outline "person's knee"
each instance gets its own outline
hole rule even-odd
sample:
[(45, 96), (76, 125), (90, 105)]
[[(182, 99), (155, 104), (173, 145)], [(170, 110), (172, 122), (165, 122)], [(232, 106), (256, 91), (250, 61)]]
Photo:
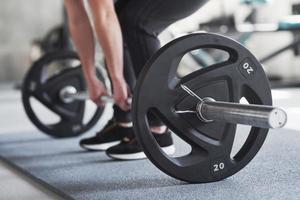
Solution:
[(122, 12), (119, 16), (119, 20), (122, 30), (123, 34), (129, 36), (134, 36), (133, 32), (136, 34), (143, 35), (147, 35), (156, 37), (157, 36), (156, 32), (152, 27), (152, 22), (148, 20), (141, 17), (136, 16), (133, 12)]

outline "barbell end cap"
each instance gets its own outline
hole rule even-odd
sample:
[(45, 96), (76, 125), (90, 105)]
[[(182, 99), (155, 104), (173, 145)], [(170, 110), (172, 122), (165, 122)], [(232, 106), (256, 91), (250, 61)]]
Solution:
[(279, 108), (275, 108), (270, 112), (269, 119), (269, 124), (270, 128), (275, 129), (283, 128), (286, 125), (287, 121), (287, 114), (283, 109)]
[(59, 97), (62, 102), (66, 104), (69, 104), (73, 102), (75, 100), (71, 97), (67, 95), (75, 95), (77, 92), (76, 88), (72, 86), (66, 86), (65, 88), (61, 89), (60, 94), (59, 92)]

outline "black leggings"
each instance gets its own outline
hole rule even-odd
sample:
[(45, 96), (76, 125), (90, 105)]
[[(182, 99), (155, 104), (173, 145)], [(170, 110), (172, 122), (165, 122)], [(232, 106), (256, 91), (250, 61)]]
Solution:
[[(143, 67), (151, 56), (161, 47), (158, 35), (170, 25), (179, 20), (191, 15), (207, 2), (209, 0), (118, 0), (115, 6), (123, 34), (124, 46), (124, 76), (132, 91), (135, 86), (135, 81)], [(127, 122), (131, 121), (131, 116), (130, 112), (125, 112), (116, 106), (114, 106), (114, 118), (119, 122)], [(153, 115), (149, 114), (148, 119), (151, 126), (158, 126), (162, 124), (160, 120)]]

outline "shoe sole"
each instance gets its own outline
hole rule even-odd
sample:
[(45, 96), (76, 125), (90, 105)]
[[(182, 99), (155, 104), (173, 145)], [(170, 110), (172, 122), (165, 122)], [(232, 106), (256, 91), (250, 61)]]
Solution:
[(114, 142), (105, 143), (101, 144), (93, 145), (89, 145), (81, 144), (80, 146), (84, 149), (91, 151), (104, 151), (113, 146), (115, 146), (119, 144), (120, 142), (121, 141), (116, 141)]
[[(145, 152), (138, 152), (140, 153), (124, 154), (106, 154), (110, 157), (114, 159), (121, 160), (134, 160), (145, 159), (147, 158), (145, 154), (143, 153)], [(173, 155), (175, 152), (175, 147), (174, 145), (170, 145), (172, 146), (164, 147), (161, 149), (168, 155)]]

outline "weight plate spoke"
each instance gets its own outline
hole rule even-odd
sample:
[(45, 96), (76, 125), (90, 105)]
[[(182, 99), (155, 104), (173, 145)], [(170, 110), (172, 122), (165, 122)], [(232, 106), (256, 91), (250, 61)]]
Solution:
[(159, 113), (159, 114), (163, 119), (164, 123), (177, 135), (188, 143), (194, 148), (200, 147), (204, 149), (208, 152), (213, 154), (217, 151), (216, 147), (219, 143), (215, 141), (199, 132), (198, 132), (192, 127), (186, 123), (183, 122), (181, 117), (173, 111), (167, 108), (166, 106), (161, 105), (157, 108)]
[(74, 118), (76, 115), (76, 113), (68, 111), (67, 110), (60, 107), (52, 104), (50, 100), (45, 97), (41, 95), (39, 95), (33, 94), (32, 96), (34, 97), (42, 104), (47, 108), (56, 114), (63, 118), (69, 119), (70, 118)]
[(232, 79), (232, 73), (235, 73), (234, 71), (232, 72), (232, 70), (235, 66), (235, 64), (230, 64), (223, 62), (225, 63), (219, 63), (213, 66), (201, 69), (190, 74), (182, 78), (180, 81), (181, 84), (189, 84), (191, 88), (192, 87), (197, 88), (198, 85), (202, 85), (209, 84), (213, 82), (221, 80), (228, 81), (235, 81), (233, 80)]

